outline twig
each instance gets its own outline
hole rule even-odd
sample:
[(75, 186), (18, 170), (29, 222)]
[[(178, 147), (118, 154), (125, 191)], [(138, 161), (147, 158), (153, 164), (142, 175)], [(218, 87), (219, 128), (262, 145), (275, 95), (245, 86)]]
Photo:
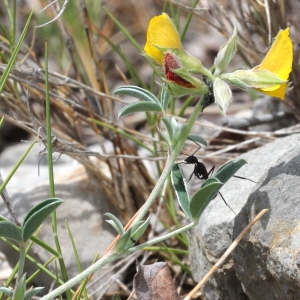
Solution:
[[(68, 1), (69, 0), (65, 0), (63, 4), (63, 6), (59, 12), (55, 17), (55, 18), (46, 23), (39, 25), (35, 26), (35, 28), (39, 28), (44, 27), (52, 23), (58, 19), (62, 14), (66, 8)], [(43, 11), (56, 2), (58, 1), (56, 0), (52, 2), (48, 5), (42, 10), (38, 13), (44, 12)]]
[(224, 262), (233, 251), (238, 245), (241, 240), (250, 230), (255, 223), (267, 212), (268, 212), (268, 209), (263, 209), (247, 226), (239, 235), (218, 261), (209, 271), (203, 278), (196, 286), (183, 300), (188, 300), (192, 299), (193, 296), (204, 284), (213, 274)]
[(270, 46), (272, 42), (271, 36), (272, 32), (271, 34), (271, 22), (270, 9), (268, 0), (266, 0), (264, 1), (265, 5), (265, 8), (267, 20), (268, 26), (268, 42)]

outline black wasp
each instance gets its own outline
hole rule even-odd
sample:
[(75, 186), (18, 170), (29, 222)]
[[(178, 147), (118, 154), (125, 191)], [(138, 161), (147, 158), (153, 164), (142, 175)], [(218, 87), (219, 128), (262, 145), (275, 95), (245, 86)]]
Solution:
[[(198, 158), (193, 155), (201, 148), (201, 145), (199, 144), (194, 140), (189, 137), (187, 138), (192, 141), (199, 146), (198, 147), (191, 155), (184, 154), (188, 156), (182, 163), (189, 164), (194, 164), (194, 169), (186, 181), (187, 182), (189, 182), (193, 176), (194, 175), (198, 178), (202, 180), (205, 180), (209, 178), (213, 174), (215, 167), (214, 165), (208, 172), (205, 165), (197, 159)], [(250, 181), (255, 183), (257, 183), (256, 182), (247, 178), (234, 175), (232, 176), (234, 177)], [(219, 193), (219, 194), (226, 205), (228, 207), (235, 213), (227, 203), (226, 201), (220, 192)]]

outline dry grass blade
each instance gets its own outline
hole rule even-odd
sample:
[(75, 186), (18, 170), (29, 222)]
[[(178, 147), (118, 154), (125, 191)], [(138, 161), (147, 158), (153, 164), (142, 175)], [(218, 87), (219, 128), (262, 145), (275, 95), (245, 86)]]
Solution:
[[(152, 184), (152, 179), (138, 157), (135, 145), (121, 135), (128, 130), (109, 115), (104, 114), (98, 109), (99, 97), (103, 98), (108, 96), (75, 80), (53, 73), (49, 77), (51, 109), (53, 128), (53, 150), (58, 153), (68, 155), (77, 160), (85, 166), (91, 176), (97, 180), (114, 205), (119, 214), (127, 222), (130, 218), (142, 204), (150, 192)], [(45, 150), (40, 152), (45, 155), (46, 151), (44, 112), (44, 94), (43, 69), (23, 67), (12, 69), (12, 71), (9, 78), (15, 81), (22, 94), (20, 98), (14, 86), (9, 81), (0, 97), (0, 104), (3, 108), (3, 114), (5, 118), (32, 133), (40, 135), (41, 140), (45, 145)], [(87, 136), (91, 136), (95, 142), (111, 141), (115, 147), (111, 158), (104, 147), (97, 152), (87, 149)], [(130, 129), (129, 134), (144, 143), (152, 140)], [(91, 121), (91, 116), (93, 120), (100, 121), (102, 125), (97, 125)], [(5, 70), (5, 65), (0, 65), (0, 74)], [(113, 105), (115, 98), (111, 97)], [(128, 157), (135, 157), (128, 161)]]
[(188, 300), (192, 299), (193, 296), (204, 284), (212, 275), (224, 262), (233, 251), (238, 245), (241, 240), (250, 230), (255, 223), (259, 220), (260, 220), (263, 215), (267, 212), (268, 212), (268, 209), (263, 209), (247, 226), (239, 235), (233, 242), (231, 245), (222, 256), (219, 260), (210, 270), (196, 286), (184, 299), (184, 300)]

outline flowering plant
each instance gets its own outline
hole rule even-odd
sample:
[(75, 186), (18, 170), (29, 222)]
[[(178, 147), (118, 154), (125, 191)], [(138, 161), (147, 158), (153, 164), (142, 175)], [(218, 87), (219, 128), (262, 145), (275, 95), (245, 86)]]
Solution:
[(242, 88), (253, 88), (268, 95), (284, 100), (287, 86), (287, 80), (291, 71), (292, 66), (293, 54), (292, 43), (289, 37), (289, 28), (280, 31), (276, 37), (273, 44), (263, 60), (261, 64), (249, 70), (240, 69), (230, 73), (223, 73), (231, 61), (236, 51), (237, 35), (236, 28), (227, 42), (223, 45), (218, 53), (211, 71), (203, 67), (202, 62), (186, 53), (181, 44), (179, 35), (174, 24), (167, 14), (163, 13), (162, 15), (154, 17), (150, 22), (147, 34), (147, 40), (144, 49), (148, 58), (164, 68), (164, 80), (172, 93), (178, 96), (193, 94), (203, 95), (208, 92), (207, 86), (194, 75), (203, 75), (209, 79), (213, 84), (213, 92), (215, 100), (221, 111), (225, 115), (228, 107), (232, 100), (232, 94), (231, 90), (225, 81), (228, 81)]
[[(146, 201), (135, 216), (129, 227), (125, 231), (116, 217), (110, 214), (109, 222), (120, 233), (120, 238), (112, 250), (117, 255), (131, 252), (161, 241), (193, 227), (197, 224), (202, 213), (209, 203), (219, 192), (223, 184), (235, 174), (247, 161), (239, 159), (230, 162), (221, 167), (211, 178), (201, 169), (196, 176), (200, 179), (205, 179), (198, 191), (190, 196), (180, 168), (176, 160), (187, 138), (194, 140), (206, 146), (206, 141), (198, 136), (190, 135), (191, 129), (198, 116), (206, 106), (216, 102), (224, 116), (228, 107), (232, 100), (232, 93), (227, 81), (243, 88), (251, 88), (283, 100), (287, 87), (287, 80), (291, 69), (293, 56), (292, 45), (289, 35), (289, 28), (280, 31), (270, 49), (261, 64), (251, 69), (240, 69), (230, 73), (224, 72), (231, 61), (236, 51), (237, 39), (237, 32), (236, 28), (226, 43), (222, 46), (215, 59), (213, 67), (209, 70), (204, 67), (200, 60), (187, 53), (182, 46), (177, 29), (167, 14), (163, 13), (162, 15), (154, 17), (150, 22), (147, 33), (147, 40), (144, 48), (146, 57), (154, 64), (163, 70), (162, 79), (164, 86), (159, 97), (142, 88), (134, 86), (122, 86), (116, 89), (114, 93), (135, 97), (141, 100), (123, 107), (119, 112), (119, 117), (136, 112), (151, 112), (160, 114), (160, 119), (164, 125), (165, 130), (158, 129), (168, 147), (168, 157), (163, 171), (158, 179), (154, 188)], [(149, 223), (149, 219), (143, 220), (149, 209), (155, 201), (170, 174), (174, 189), (179, 203), (182, 209), (190, 223), (161, 237), (152, 240), (138, 246), (134, 246), (134, 242), (144, 233)], [(180, 127), (176, 119), (168, 114), (168, 110), (170, 95), (177, 97), (184, 95), (199, 95), (203, 96), (196, 104), (187, 122)]]
[[(237, 31), (235, 27), (232, 35), (220, 49), (215, 59), (213, 67), (209, 70), (204, 67), (200, 60), (187, 53), (182, 46), (177, 29), (167, 14), (164, 13), (151, 19), (147, 33), (147, 40), (144, 48), (146, 57), (153, 63), (163, 69), (162, 78), (166, 88), (163, 89), (159, 99), (146, 90), (133, 86), (124, 86), (117, 89), (114, 93), (133, 96), (142, 100), (128, 105), (119, 111), (119, 117), (139, 111), (158, 112), (162, 114), (161, 119), (165, 126), (166, 130), (160, 132), (168, 146), (169, 154), (164, 171), (158, 181), (156, 186), (143, 207), (135, 222), (139, 222), (146, 213), (153, 202), (168, 175), (172, 170), (172, 182), (182, 209), (193, 222), (190, 226), (194, 226), (205, 208), (218, 192), (222, 185), (246, 162), (242, 160), (232, 161), (222, 167), (214, 176), (207, 178), (200, 189), (190, 198), (186, 187), (182, 182), (181, 170), (175, 162), (186, 139), (191, 138), (190, 131), (199, 114), (207, 106), (215, 102), (225, 116), (228, 107), (232, 100), (232, 93), (227, 81), (242, 88), (252, 88), (258, 91), (283, 100), (287, 89), (287, 80), (291, 71), (293, 56), (292, 43), (289, 37), (289, 28), (280, 31), (276, 37), (271, 48), (266, 55), (261, 64), (251, 69), (239, 69), (229, 73), (224, 72), (231, 61), (236, 51), (237, 39)], [(169, 95), (175, 96), (190, 95), (204, 95), (194, 108), (191, 115), (186, 124), (180, 127), (174, 118), (168, 115)], [(193, 136), (194, 139), (206, 146), (206, 141), (200, 137)]]

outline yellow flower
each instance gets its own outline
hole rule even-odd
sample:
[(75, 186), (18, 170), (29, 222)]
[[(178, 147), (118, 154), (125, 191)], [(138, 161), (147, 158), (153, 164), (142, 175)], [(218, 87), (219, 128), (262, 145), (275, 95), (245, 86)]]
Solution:
[[(282, 80), (287, 80), (292, 69), (293, 53), (293, 49), (292, 42), (289, 36), (289, 27), (284, 30), (280, 30), (275, 39), (270, 49), (266, 55), (264, 59), (260, 65), (255, 67), (254, 70), (266, 70), (278, 76)], [(266, 88), (257, 89), (257, 90), (268, 95), (284, 100), (286, 89), (286, 83)]]
[(166, 48), (170, 49), (174, 48), (179, 49), (183, 49), (181, 43), (179, 35), (177, 30), (175, 26), (169, 16), (164, 12), (162, 15), (154, 17), (150, 21), (147, 33), (147, 40), (144, 49), (147, 54), (155, 60), (158, 64), (163, 65), (164, 55), (157, 47), (162, 48)]

